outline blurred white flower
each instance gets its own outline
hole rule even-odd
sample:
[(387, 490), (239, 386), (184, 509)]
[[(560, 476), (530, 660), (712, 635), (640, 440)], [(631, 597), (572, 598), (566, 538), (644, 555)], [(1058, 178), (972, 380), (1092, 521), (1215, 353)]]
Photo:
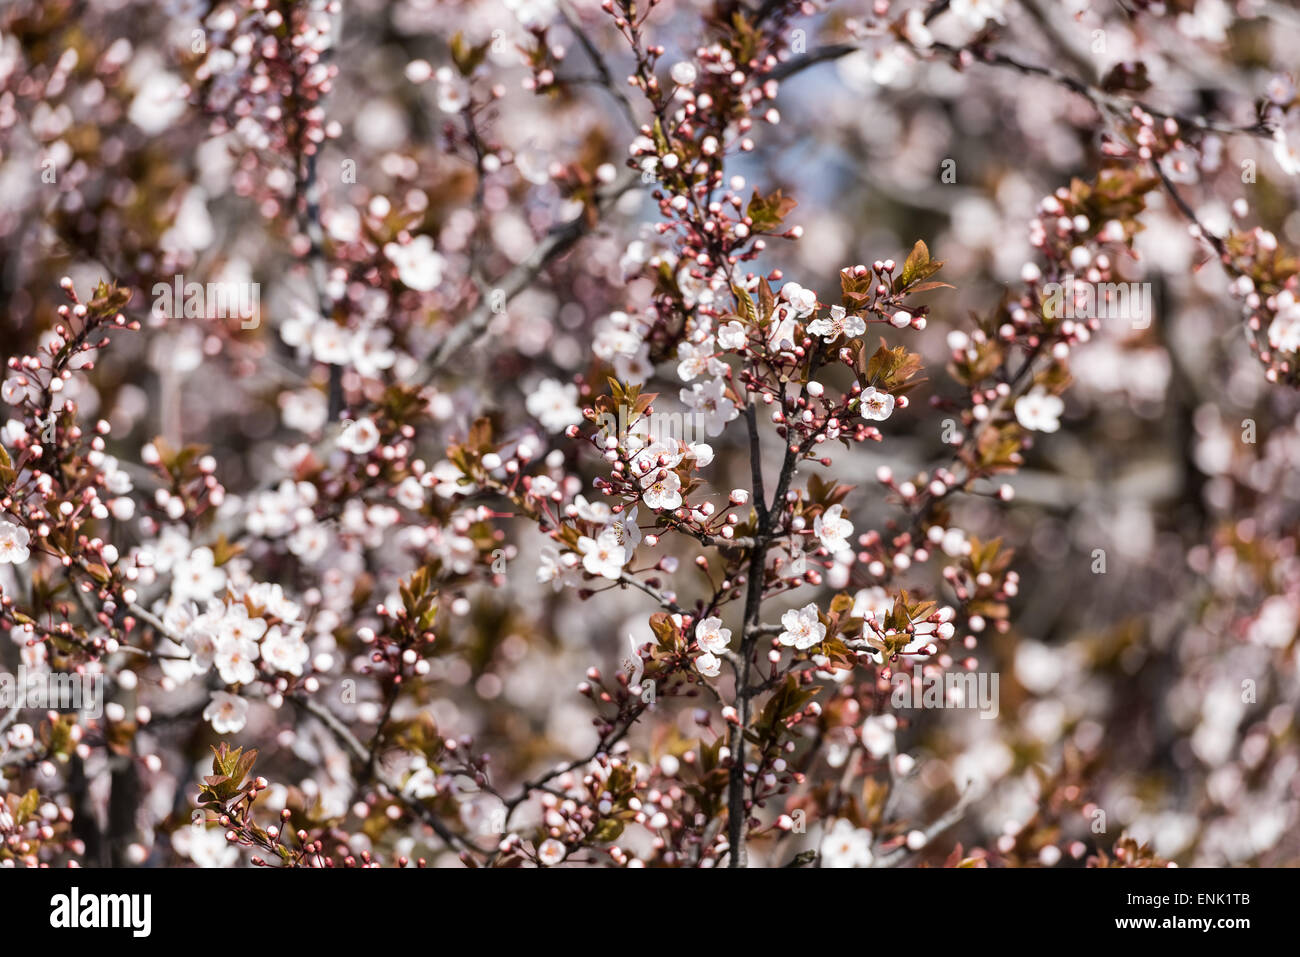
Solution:
[(298, 630), (285, 630), (279, 626), (273, 626), (267, 633), (260, 649), (262, 658), (267, 665), (277, 671), (298, 676), (302, 675), (304, 666), (310, 655), (309, 649)]
[(546, 544), (540, 550), (540, 560), (536, 575), (539, 584), (550, 583), (555, 591), (559, 591), (566, 585), (572, 583), (572, 573), (580, 559), (572, 552), (560, 552), (554, 545)]
[(1040, 388), (1036, 388), (1017, 400), (1014, 407), (1015, 416), (1020, 425), (1029, 430), (1051, 433), (1058, 431), (1060, 424), (1059, 420), (1064, 408), (1064, 401), (1057, 396), (1052, 395)]
[(714, 379), (704, 383), (694, 383), (690, 390), (684, 389), (680, 390), (679, 397), (682, 402), (693, 410), (703, 414), (705, 431), (709, 436), (714, 437), (721, 435), (726, 424), (738, 417), (739, 413), (733, 401), (725, 395), (725, 382), (721, 379)]
[(216, 592), (225, 586), (227, 576), (225, 571), (215, 566), (215, 557), (211, 549), (206, 547), (200, 547), (192, 550), (187, 558), (176, 563), (172, 572), (172, 595), (179, 600), (205, 600), (213, 597)]
[(862, 743), (872, 758), (879, 759), (885, 757), (893, 751), (895, 746), (895, 733), (897, 726), (897, 719), (891, 714), (871, 716), (864, 720), (860, 732)]
[(4, 519), (0, 519), (0, 564), (20, 564), (26, 561), (29, 555), (30, 534), (26, 528)]
[(1000, 23), (1005, 23), (1005, 14), (1006, 0), (952, 0), (950, 10), (970, 27), (976, 30), (982, 30), (990, 20)]
[(144, 79), (128, 110), (128, 118), (147, 135), (159, 135), (186, 111), (187, 104), (182, 93), (182, 81), (175, 74), (162, 70), (152, 70)]
[(203, 718), (210, 723), (214, 731), (219, 735), (236, 734), (245, 727), (249, 702), (239, 696), (222, 691), (213, 691), (208, 705), (203, 710)]
[(1292, 641), (1300, 624), (1300, 609), (1294, 601), (1284, 596), (1277, 595), (1269, 598), (1264, 601), (1255, 620), (1251, 624), (1247, 633), (1248, 640), (1255, 644), (1273, 648), (1286, 648)]
[(1300, 305), (1290, 290), (1284, 290), (1276, 296), (1276, 314), (1268, 329), (1269, 344), (1275, 349), (1286, 352), (1300, 352)]
[(837, 818), (831, 829), (824, 834), (819, 847), (822, 867), (831, 868), (854, 868), (870, 866), (873, 860), (872, 848), (873, 836), (869, 830), (857, 828), (847, 819)]
[(393, 242), (384, 245), (383, 252), (396, 268), (403, 284), (416, 291), (430, 291), (442, 282), (445, 260), (434, 248), (433, 238), (420, 234), (404, 245)]
[(553, 838), (548, 838), (539, 845), (537, 855), (540, 863), (545, 866), (555, 866), (563, 861), (567, 853), (565, 846), (559, 841)]
[(217, 640), (214, 663), (222, 680), (231, 685), (252, 683), (256, 678), (257, 671), (254, 663), (260, 655), (258, 644), (254, 641), (246, 638), (222, 637)]
[(350, 423), (339, 436), (338, 443), (339, 447), (354, 454), (361, 455), (367, 454), (379, 445), (380, 433), (374, 421), (367, 416)]
[(554, 433), (562, 431), (571, 425), (580, 424), (583, 420), (581, 410), (577, 404), (578, 388), (571, 383), (562, 383), (554, 379), (547, 378), (542, 380), (527, 398), (525, 405), (528, 413), (538, 419), (547, 430)]

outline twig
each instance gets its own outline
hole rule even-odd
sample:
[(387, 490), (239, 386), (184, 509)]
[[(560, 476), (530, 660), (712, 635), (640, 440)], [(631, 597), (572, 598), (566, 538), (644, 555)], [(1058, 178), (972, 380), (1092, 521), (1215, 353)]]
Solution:
[[(967, 812), (976, 799), (976, 789), (968, 785), (966, 790), (955, 805), (928, 826), (922, 830), (927, 845), (934, 838), (964, 818)], [(877, 868), (891, 868), (900, 864), (915, 852), (904, 845), (885, 855), (874, 860), (870, 867)]]
[[(483, 333), (494, 315), (494, 305), (507, 303), (530, 286), (546, 266), (594, 228), (590, 217), (584, 213), (551, 231), (528, 256), (494, 284), (494, 291), (504, 295), (504, 300), (493, 301), (495, 297), (484, 297), (443, 339), (422, 364), (417, 377), (421, 383), (428, 384), (436, 373), (467, 344)], [(598, 214), (607, 210), (618, 198), (638, 184), (639, 179), (635, 176), (626, 178), (601, 197), (596, 204)]]
[[(375, 766), (373, 777), (391, 793), (395, 798), (434, 830), (443, 841), (452, 849), (460, 848), (463, 852), (477, 852), (475, 848), (461, 836), (452, 831), (436, 813), (421, 802), (413, 799), (404, 793), (400, 784), (392, 779), (379, 768)], [(289, 699), (322, 723), (330, 732), (352, 755), (358, 761), (365, 765), (369, 759), (367, 750), (346, 725), (327, 709), (312, 699), (296, 695)]]
[(604, 57), (580, 24), (578, 15), (570, 10), (567, 4), (561, 3), (559, 7), (562, 16), (570, 30), (578, 40), (597, 72), (597, 84), (608, 90), (618, 103), (625, 117), (634, 130), (640, 127), (631, 102), (623, 88), (615, 81)]

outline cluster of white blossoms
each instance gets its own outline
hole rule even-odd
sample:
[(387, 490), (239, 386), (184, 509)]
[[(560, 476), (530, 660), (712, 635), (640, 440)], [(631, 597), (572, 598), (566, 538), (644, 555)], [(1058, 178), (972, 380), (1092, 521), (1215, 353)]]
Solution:
[(688, 459), (694, 469), (706, 467), (713, 460), (713, 448), (706, 443), (687, 443), (677, 439), (668, 438), (644, 445), (630, 457), (632, 476), (639, 484), (641, 501), (650, 509), (672, 511), (683, 506), (682, 483), (677, 470)]
[[(207, 601), (202, 612), (194, 601), (174, 600), (163, 610), (162, 619), (170, 637), (162, 641), (162, 669), (168, 682), (178, 686), (215, 670), (227, 689), (214, 691), (203, 715), (219, 734), (236, 733), (244, 727), (249, 703), (236, 692), (239, 687), (253, 684), (263, 674), (302, 677), (311, 653), (304, 636), (304, 626), (298, 622), (301, 606), (286, 597), (278, 584), (258, 583), (243, 591), (242, 598), (231, 594), (231, 602), (215, 599)], [(263, 613), (258, 615), (250, 614), (250, 605)]]
[(284, 479), (276, 488), (256, 493), (248, 499), (245, 514), (245, 526), (249, 532), (260, 537), (281, 537), (315, 521), (314, 507), (318, 499), (318, 491), (315, 484)]
[(727, 396), (725, 376), (728, 368), (720, 355), (725, 352), (739, 352), (747, 346), (748, 338), (745, 328), (740, 322), (733, 320), (723, 324), (715, 331), (708, 316), (691, 315), (687, 322), (685, 339), (678, 346), (677, 376), (690, 386), (678, 390), (680, 401), (700, 417), (706, 434), (713, 437), (721, 435), (726, 425), (738, 417), (739, 411), (732, 399)]
[(701, 653), (694, 660), (695, 668), (706, 677), (717, 677), (721, 667), (721, 658), (729, 648), (732, 632), (723, 626), (720, 617), (713, 616), (704, 619), (698, 623), (695, 633), (696, 641)]
[[(380, 324), (369, 324), (353, 329), (339, 324), (299, 305), (294, 305), (290, 317), (279, 323), (280, 338), (304, 357), (308, 355), (316, 361), (326, 364), (352, 367), (361, 375), (373, 378), (386, 370), (396, 367), (404, 375), (411, 373), (412, 357), (391, 348), (392, 332)], [(387, 295), (377, 291), (374, 298), (387, 309)]]
[(817, 307), (817, 298), (815, 292), (791, 281), (785, 283), (778, 292), (778, 300), (772, 314), (772, 321), (768, 333), (768, 344), (774, 350), (789, 353), (795, 348), (798, 322), (813, 314)]
[(29, 556), (30, 533), (24, 526), (11, 522), (6, 519), (0, 519), (0, 564), (12, 563), (17, 564), (25, 562)]
[(579, 566), (589, 574), (611, 580), (619, 579), (626, 564), (632, 560), (636, 547), (643, 538), (638, 522), (638, 508), (634, 506), (616, 515), (609, 506), (601, 502), (589, 502), (580, 494), (566, 509), (568, 516), (601, 527), (592, 535), (580, 535), (576, 551), (562, 551), (551, 543), (542, 546), (536, 577), (539, 584), (550, 583), (555, 590), (580, 585)]

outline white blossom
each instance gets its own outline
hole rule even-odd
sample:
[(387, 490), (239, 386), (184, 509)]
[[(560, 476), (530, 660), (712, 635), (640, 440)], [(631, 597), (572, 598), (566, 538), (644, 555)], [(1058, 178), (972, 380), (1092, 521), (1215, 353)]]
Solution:
[(596, 540), (586, 536), (579, 537), (578, 546), (584, 569), (590, 574), (616, 580), (620, 578), (627, 556), (625, 548), (620, 544), (616, 533), (608, 529), (601, 532)]
[(345, 450), (357, 455), (365, 455), (377, 447), (380, 441), (380, 431), (372, 419), (368, 417), (363, 417), (348, 424), (341, 433), (338, 440), (339, 446)]
[(1270, 345), (1275, 349), (1284, 352), (1300, 352), (1300, 305), (1290, 290), (1284, 290), (1276, 296), (1276, 314), (1269, 326), (1267, 332)]
[(873, 386), (868, 386), (859, 397), (861, 413), (864, 418), (876, 421), (883, 421), (889, 418), (893, 411), (896, 403), (895, 397), (891, 394), (879, 391)]
[(20, 564), (26, 561), (29, 555), (30, 534), (26, 528), (4, 519), (0, 519), (0, 564)]
[(434, 248), (433, 238), (420, 234), (404, 245), (393, 242), (386, 243), (383, 248), (384, 255), (393, 263), (403, 284), (416, 291), (430, 291), (442, 283), (445, 260)]
[(822, 642), (826, 635), (826, 627), (819, 619), (816, 603), (810, 603), (800, 609), (787, 611), (781, 618), (783, 630), (778, 637), (779, 643), (787, 647), (792, 646), (797, 650), (804, 650)]
[(192, 550), (187, 558), (176, 563), (172, 570), (172, 595), (179, 600), (193, 599), (201, 601), (211, 598), (225, 586), (227, 578), (226, 571), (215, 566), (215, 557), (211, 549), (206, 547), (200, 547)]
[(748, 340), (746, 329), (742, 323), (733, 320), (722, 325), (718, 329), (716, 338), (718, 347), (724, 350), (737, 351), (744, 348)]
[(721, 379), (714, 379), (704, 383), (694, 383), (690, 390), (684, 389), (680, 390), (680, 398), (683, 403), (692, 409), (703, 414), (705, 430), (709, 436), (714, 437), (721, 435), (726, 424), (738, 417), (739, 413), (733, 401), (725, 395), (725, 382)]
[(891, 714), (870, 716), (863, 722), (860, 732), (862, 743), (872, 758), (879, 759), (885, 757), (893, 751), (895, 746), (895, 733), (897, 726), (897, 719)]
[(847, 819), (837, 818), (831, 829), (824, 834), (819, 847), (822, 867), (831, 868), (853, 868), (870, 866), (873, 860), (872, 848), (873, 836), (869, 830), (857, 828)]
[(536, 574), (538, 584), (550, 583), (554, 591), (559, 591), (567, 584), (571, 584), (573, 579), (572, 574), (580, 558), (572, 552), (561, 552), (553, 544), (542, 545), (540, 552), (540, 560)]
[(649, 483), (642, 492), (642, 499), (649, 508), (656, 510), (673, 510), (681, 506), (682, 502), (680, 477), (675, 472), (662, 468), (650, 474), (643, 480)]
[(271, 668), (280, 672), (300, 676), (310, 654), (309, 649), (298, 631), (285, 629), (274, 625), (267, 633), (260, 649), (263, 661)]
[(702, 620), (697, 626), (695, 634), (697, 643), (700, 649), (705, 652), (719, 657), (728, 649), (732, 633), (730, 629), (723, 627), (721, 619), (715, 615)]
[(252, 683), (256, 678), (257, 671), (254, 663), (260, 655), (258, 644), (249, 638), (222, 637), (217, 640), (214, 663), (222, 680), (231, 685)]
[(539, 845), (537, 852), (539, 862), (546, 866), (555, 866), (563, 861), (567, 853), (564, 844), (553, 838), (548, 838)]
[(1059, 419), (1064, 409), (1064, 401), (1059, 397), (1051, 394), (1040, 388), (1036, 388), (1029, 393), (1019, 398), (1016, 402), (1014, 408), (1015, 415), (1021, 426), (1029, 430), (1051, 433), (1057, 431), (1060, 425)]
[(848, 338), (854, 338), (863, 334), (867, 328), (865, 322), (860, 316), (847, 314), (842, 306), (835, 305), (830, 307), (829, 316), (816, 319), (809, 323), (807, 327), (809, 333), (823, 337), (824, 342), (831, 343), (842, 335)]
[(216, 733), (220, 735), (234, 734), (240, 732), (245, 727), (248, 709), (248, 702), (239, 696), (222, 691), (214, 691), (208, 704), (203, 711), (203, 719), (209, 722)]
[(701, 654), (694, 659), (694, 665), (701, 675), (712, 678), (716, 677), (720, 674), (721, 666), (721, 659), (710, 653), (706, 652)]
[(853, 525), (843, 515), (843, 505), (835, 504), (826, 509), (824, 513), (817, 516), (814, 522), (814, 532), (820, 543), (832, 553), (851, 551), (852, 547), (848, 540), (853, 531)]

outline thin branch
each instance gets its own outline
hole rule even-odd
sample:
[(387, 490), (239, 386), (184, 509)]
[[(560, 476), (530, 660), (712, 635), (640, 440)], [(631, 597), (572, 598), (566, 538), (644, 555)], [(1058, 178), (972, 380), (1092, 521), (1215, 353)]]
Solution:
[(1200, 237), (1212, 246), (1222, 261), (1226, 263), (1231, 262), (1231, 256), (1223, 240), (1200, 222), (1194, 211), (1178, 191), (1175, 185), (1162, 168), (1157, 163), (1153, 165), (1165, 189), (1183, 216), (1191, 222)]
[(956, 57), (969, 53), (975, 62), (1008, 68), (1024, 75), (1046, 78), (1066, 89), (1090, 100), (1099, 111), (1108, 110), (1126, 115), (1134, 106), (1160, 119), (1172, 119), (1181, 126), (1226, 135), (1243, 134), (1271, 140), (1274, 132), (1267, 123), (1259, 122), (1246, 126), (1236, 126), (1220, 123), (1201, 116), (1184, 114), (1160, 109), (1144, 101), (1113, 93), (1052, 67), (1027, 63), (1003, 53), (985, 49), (967, 49), (935, 41), (931, 49)]
[(639, 183), (639, 177), (632, 176), (624, 179), (601, 197), (596, 204), (596, 217), (591, 217), (585, 212), (551, 231), (526, 258), (515, 266), (493, 285), (493, 291), (504, 295), (504, 299), (494, 302), (495, 296), (484, 297), (458, 324), (453, 327), (423, 363), (418, 374), (419, 382), (426, 384), (463, 348), (484, 332), (494, 316), (494, 305), (507, 303), (530, 286), (549, 264), (592, 230), (596, 220), (624, 194)]
[(844, 43), (824, 46), (780, 64), (770, 72), (770, 77), (778, 81), (782, 81), (820, 63), (840, 58), (862, 49), (857, 44)]
[[(413, 799), (404, 793), (400, 784), (393, 780), (378, 767), (373, 767), (374, 778), (390, 792), (392, 796), (433, 829), (449, 848), (459, 848), (464, 852), (478, 851), (462, 837), (450, 829), (437, 813), (419, 801)], [(290, 698), (295, 704), (320, 721), (339, 743), (347, 749), (355, 759), (365, 765), (369, 760), (367, 749), (344, 723), (326, 708), (310, 698), (295, 695)]]
[(675, 614), (680, 614), (684, 611), (676, 602), (669, 598), (662, 592), (654, 587), (630, 575), (626, 571), (622, 571), (618, 580), (619, 583), (637, 588), (653, 598), (665, 609)]
[(623, 87), (616, 82), (604, 57), (581, 25), (577, 14), (569, 9), (567, 4), (562, 3), (559, 7), (562, 16), (570, 30), (578, 40), (597, 72), (597, 84), (608, 90), (618, 103), (625, 117), (634, 130), (638, 129), (639, 125), (634, 108)]
[[(921, 830), (927, 846), (937, 836), (964, 818), (976, 798), (976, 789), (968, 786), (966, 791), (954, 806), (925, 828)], [(899, 865), (915, 853), (905, 844), (890, 853), (875, 859), (871, 865), (874, 868), (891, 868)]]

